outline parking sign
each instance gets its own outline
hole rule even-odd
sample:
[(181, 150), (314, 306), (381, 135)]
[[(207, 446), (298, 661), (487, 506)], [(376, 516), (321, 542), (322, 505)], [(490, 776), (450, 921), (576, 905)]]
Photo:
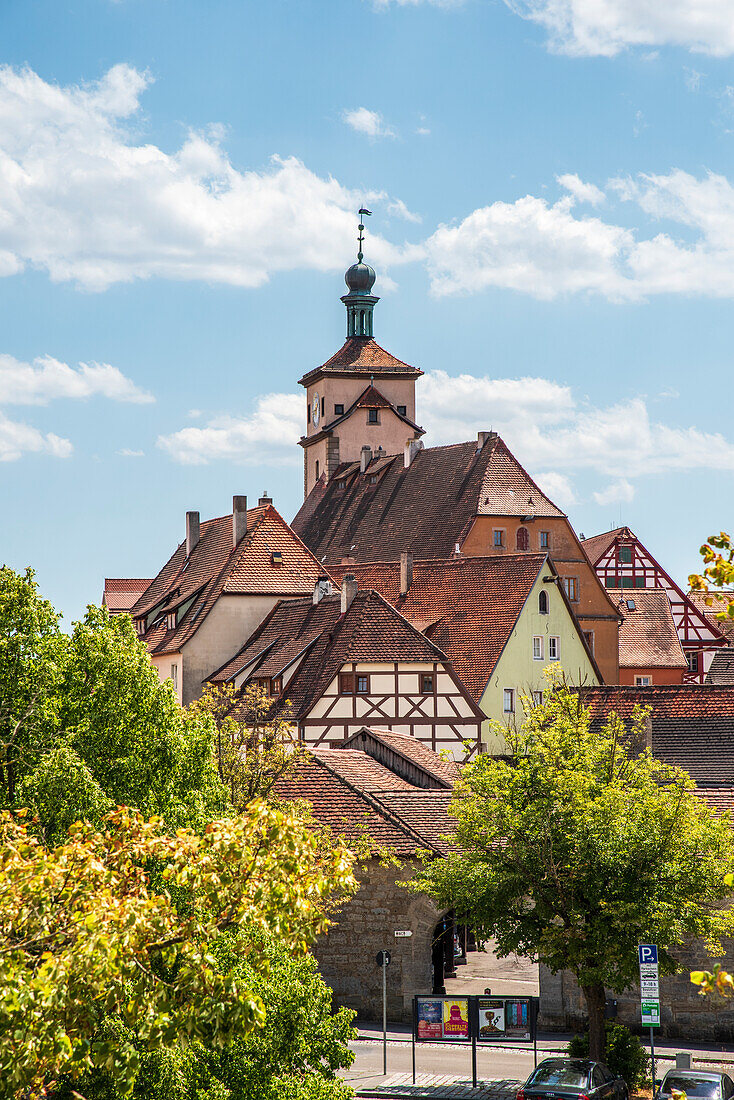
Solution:
[(657, 945), (651, 944), (640, 944), (638, 947), (639, 966), (648, 965), (657, 965), (658, 961), (658, 952)]

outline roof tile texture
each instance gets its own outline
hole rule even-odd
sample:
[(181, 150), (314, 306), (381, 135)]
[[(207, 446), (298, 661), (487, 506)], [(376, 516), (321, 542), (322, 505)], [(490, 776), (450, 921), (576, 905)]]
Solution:
[(419, 376), (424, 372), (398, 359), (377, 344), (374, 338), (360, 337), (349, 337), (340, 349), (319, 367), (306, 373), (300, 380), (301, 384), (308, 384), (310, 380), (322, 374), (364, 373), (377, 375), (384, 374), (392, 375), (397, 374)]
[(661, 588), (624, 590), (618, 604), (618, 609), (623, 616), (619, 636), (619, 654), (620, 668), (687, 668), (687, 663), (677, 633), (667, 592)]

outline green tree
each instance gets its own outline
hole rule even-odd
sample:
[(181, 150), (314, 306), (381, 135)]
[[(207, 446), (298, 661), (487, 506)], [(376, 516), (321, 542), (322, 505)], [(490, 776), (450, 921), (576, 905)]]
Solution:
[(689, 580), (692, 590), (708, 594), (706, 603), (717, 610), (716, 617), (724, 622), (734, 620), (734, 602), (727, 593), (715, 590), (734, 587), (734, 539), (724, 531), (719, 534), (710, 536), (706, 543), (701, 546), (700, 550), (705, 566), (703, 574), (690, 574)]
[(729, 815), (717, 816), (694, 791), (695, 785), (685, 772), (661, 764), (644, 748), (644, 712), (638, 712), (628, 732), (613, 714), (600, 732), (590, 732), (588, 710), (564, 684), (555, 684), (546, 704), (532, 707), (520, 731), (509, 734), (515, 758), (509, 762), (483, 755), (464, 769), (451, 810), (457, 822), (456, 848), (448, 858), (431, 862), (417, 877), (416, 888), (427, 889), (442, 907), (454, 906), (462, 920), (496, 939), (500, 956), (514, 952), (540, 961), (554, 973), (567, 968), (575, 975), (585, 998), (589, 1019), (591, 1058), (603, 1057), (605, 986), (620, 991), (637, 980), (636, 945), (641, 941), (658, 943), (662, 973), (677, 969), (671, 950), (695, 937), (703, 937), (714, 950), (721, 936), (734, 930), (734, 916), (721, 900), (723, 878), (733, 862), (734, 842)]
[(80, 818), (98, 823), (112, 805), (133, 805), (147, 815), (162, 815), (171, 829), (183, 824), (199, 827), (225, 811), (227, 800), (214, 760), (215, 727), (210, 715), (181, 710), (169, 682), (162, 683), (128, 616), (110, 617), (106, 609), (90, 607), (68, 635), (58, 629), (58, 616), (38, 592), (31, 570), (22, 577), (3, 567), (0, 574), (0, 807), (30, 807), (50, 839), (63, 833), (71, 822)]
[[(272, 937), (296, 958), (328, 927), (323, 903), (332, 891), (346, 893), (354, 887), (350, 854), (336, 845), (326, 853), (295, 813), (255, 802), (238, 818), (211, 822), (201, 835), (180, 828), (173, 837), (162, 830), (163, 822), (121, 809), (108, 817), (103, 832), (77, 823), (64, 843), (49, 849), (23, 824), (23, 813), (0, 815), (0, 1095), (28, 1099), (52, 1092), (61, 1073), (77, 1076), (103, 1068), (123, 1097), (133, 1089), (140, 1066), (140, 1050), (158, 1054), (199, 1041), (211, 1052), (237, 1040), (266, 1020), (258, 982), (268, 971), (267, 953), (251, 949), (258, 937)], [(251, 937), (239, 966), (220, 966), (215, 953), (239, 933)]]

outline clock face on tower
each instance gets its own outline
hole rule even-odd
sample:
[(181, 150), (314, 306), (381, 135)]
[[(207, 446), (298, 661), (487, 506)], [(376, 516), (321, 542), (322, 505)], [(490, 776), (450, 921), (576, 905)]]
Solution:
[(312, 417), (314, 426), (318, 426), (319, 421), (320, 417), (320, 399), (318, 393), (314, 395), (312, 406)]

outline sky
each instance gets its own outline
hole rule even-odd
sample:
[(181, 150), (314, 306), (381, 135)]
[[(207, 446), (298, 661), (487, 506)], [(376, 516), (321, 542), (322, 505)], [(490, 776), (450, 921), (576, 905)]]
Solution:
[(40, 587), (69, 621), (100, 600), (105, 576), (153, 576), (184, 536), (185, 511), (199, 510), (203, 519), (230, 511), (232, 494), (269, 495), (288, 520), (301, 504), (305, 400), (296, 380), (335, 352), (344, 340), (343, 273), (355, 257), (358, 207), (370, 207), (364, 256), (377, 270), (375, 337), (384, 348), (425, 371), (416, 395), (427, 446), (473, 438), (478, 430), (495, 430), (585, 536), (625, 522), (680, 583), (699, 565), (698, 546), (711, 532), (730, 528), (734, 487), (732, 376), (734, 321), (734, 22), (729, 0), (206, 0), (4, 0), (0, 19), (0, 563), (36, 570)]

